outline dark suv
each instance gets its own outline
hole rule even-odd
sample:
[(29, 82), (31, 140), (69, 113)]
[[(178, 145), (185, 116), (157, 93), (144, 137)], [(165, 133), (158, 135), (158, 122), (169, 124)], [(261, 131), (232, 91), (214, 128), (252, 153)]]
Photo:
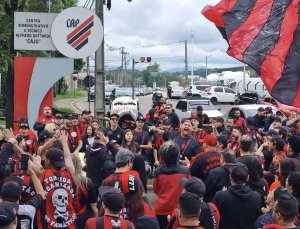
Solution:
[(234, 104), (238, 105), (247, 104), (259, 104), (262, 98), (263, 97), (256, 92), (254, 91), (248, 91), (241, 94), (237, 94), (239, 95), (237, 96)]

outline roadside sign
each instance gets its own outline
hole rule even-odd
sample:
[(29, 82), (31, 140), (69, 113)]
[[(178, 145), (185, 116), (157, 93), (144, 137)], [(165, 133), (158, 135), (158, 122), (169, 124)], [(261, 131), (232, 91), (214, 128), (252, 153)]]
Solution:
[[(89, 87), (90, 86), (91, 87), (95, 85), (95, 78), (93, 76), (89, 75), (84, 78), (84, 83), (85, 87)], [(90, 84), (89, 86), (89, 82), (90, 80)]]
[(92, 11), (86, 8), (82, 7), (72, 7), (65, 10), (58, 14), (53, 23), (51, 32), (52, 40), (57, 49), (63, 54), (68, 57), (78, 59), (87, 57), (93, 55), (100, 46), (103, 40), (103, 27), (101, 22), (98, 16)]
[(158, 72), (150, 72), (150, 77), (152, 77), (156, 78), (160, 77), (160, 73)]
[(22, 12), (14, 12), (14, 50), (36, 50), (55, 51), (57, 50), (52, 41), (51, 36), (51, 30), (52, 24), (54, 20), (58, 13), (44, 13)]

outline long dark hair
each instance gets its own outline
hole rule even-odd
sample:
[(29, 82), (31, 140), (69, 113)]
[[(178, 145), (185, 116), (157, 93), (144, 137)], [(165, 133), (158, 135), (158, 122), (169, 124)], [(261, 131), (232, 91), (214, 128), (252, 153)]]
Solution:
[(85, 135), (87, 139), (89, 137), (87, 133), (87, 130), (90, 126), (92, 129), (92, 135), (93, 137), (95, 133), (95, 129), (92, 125), (88, 125), (86, 129), (85, 130)]
[(286, 185), (286, 181), (288, 177), (291, 173), (292, 172), (296, 170), (295, 165), (295, 164), (291, 158), (283, 158), (280, 162), (279, 179), (280, 182), (282, 186), (284, 186)]
[(141, 190), (138, 188), (137, 192), (130, 194), (125, 195), (125, 205), (127, 212), (128, 220), (129, 220), (133, 223), (135, 223), (137, 219), (144, 215), (144, 203)]
[(291, 172), (288, 178), (288, 183), (292, 188), (293, 189), (292, 194), (297, 200), (299, 203), (300, 201), (300, 172), (292, 171), (294, 172)]
[(130, 145), (128, 147), (127, 143), (126, 136), (125, 138), (126, 133), (131, 132), (133, 134), (132, 130), (130, 129), (126, 129), (124, 132), (123, 138), (122, 141), (122, 148), (124, 148), (129, 149), (132, 153), (136, 153), (137, 149), (136, 149), (134, 137), (132, 140)]

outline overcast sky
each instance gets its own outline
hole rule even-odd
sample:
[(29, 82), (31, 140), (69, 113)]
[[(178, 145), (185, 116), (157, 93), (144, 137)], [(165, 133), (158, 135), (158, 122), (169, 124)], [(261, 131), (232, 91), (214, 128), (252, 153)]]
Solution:
[[(137, 59), (141, 56), (151, 56), (156, 63), (160, 64), (161, 71), (177, 68), (184, 68), (184, 43), (178, 43), (181, 41), (188, 40), (188, 55), (189, 69), (191, 69), (192, 59), (194, 59), (194, 68), (205, 67), (205, 56), (210, 56), (208, 59), (208, 67), (224, 67), (241, 66), (242, 64), (226, 54), (227, 44), (213, 24), (204, 18), (201, 11), (205, 5), (214, 5), (220, 1), (218, 0), (133, 0), (130, 3), (126, 0), (112, 0), (112, 7), (110, 11), (105, 8), (104, 30), (105, 38), (105, 61), (106, 68), (115, 68), (121, 65), (121, 56), (120, 51), (109, 51), (107, 45), (117, 48), (124, 46), (125, 51), (129, 53), (128, 60), (131, 60), (133, 57)], [(192, 50), (191, 38), (192, 30), (194, 34), (194, 45)], [(135, 66), (140, 69), (144, 69), (146, 65), (139, 64)], [(171, 42), (178, 42), (177, 44), (163, 45), (158, 45)], [(83, 5), (87, 0), (81, 0), (79, 4)], [(127, 68), (131, 70), (131, 62)], [(146, 47), (150, 45), (156, 46)]]

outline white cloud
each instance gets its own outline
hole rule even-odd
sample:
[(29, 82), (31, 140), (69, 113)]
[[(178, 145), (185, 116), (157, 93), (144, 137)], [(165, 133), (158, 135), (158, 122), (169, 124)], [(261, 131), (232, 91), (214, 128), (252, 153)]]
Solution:
[[(182, 43), (149, 47), (142, 47), (156, 44), (160, 44), (188, 40), (188, 53), (189, 67), (191, 64), (191, 31), (194, 31), (194, 43), (193, 50), (195, 67), (205, 66), (205, 56), (213, 55), (208, 58), (208, 67), (224, 67), (239, 66), (243, 65), (226, 54), (227, 44), (213, 24), (203, 17), (201, 11), (205, 5), (214, 5), (220, 1), (218, 0), (134, 0), (130, 3), (126, 0), (112, 0), (112, 9), (108, 12), (105, 6), (105, 16), (104, 20), (105, 34), (105, 43), (115, 47), (125, 47), (125, 51), (129, 52), (128, 58), (130, 59), (142, 56), (151, 56), (161, 66), (161, 70), (166, 70), (172, 68), (184, 68), (184, 44)], [(121, 56), (120, 51), (109, 51), (106, 47), (105, 52), (106, 65), (110, 68), (121, 66)], [(137, 68), (142, 69), (147, 65), (137, 65)], [(81, 0), (82, 3), (87, 0)]]

